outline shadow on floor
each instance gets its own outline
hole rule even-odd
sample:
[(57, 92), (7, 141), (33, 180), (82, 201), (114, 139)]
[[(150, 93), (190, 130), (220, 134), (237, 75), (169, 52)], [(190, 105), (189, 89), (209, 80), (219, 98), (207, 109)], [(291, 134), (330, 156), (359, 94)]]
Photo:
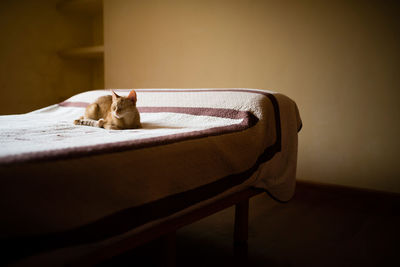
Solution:
[[(299, 183), (295, 197), (288, 203), (284, 204), (275, 202), (265, 194), (254, 197), (250, 202), (249, 229), (249, 259), (246, 266), (395, 266), (400, 266), (398, 254), (399, 250), (398, 240), (400, 240), (400, 195), (394, 195), (363, 191), (306, 184)], [(177, 232), (177, 266), (235, 266), (232, 249), (234, 208), (230, 208), (183, 228)], [(163, 266), (161, 256), (162, 247), (159, 241), (155, 241), (103, 264), (100, 266)]]

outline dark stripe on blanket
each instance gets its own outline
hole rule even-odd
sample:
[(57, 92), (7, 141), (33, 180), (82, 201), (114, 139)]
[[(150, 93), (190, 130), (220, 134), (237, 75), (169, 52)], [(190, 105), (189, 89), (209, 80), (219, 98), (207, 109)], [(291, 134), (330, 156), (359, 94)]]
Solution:
[(214, 182), (180, 193), (168, 196), (158, 200), (138, 206), (129, 208), (104, 217), (92, 223), (73, 229), (65, 231), (37, 236), (16, 238), (0, 241), (3, 246), (2, 251), (3, 256), (2, 260), (8, 263), (38, 253), (66, 247), (92, 243), (101, 241), (119, 235), (123, 234), (134, 228), (145, 224), (154, 220), (162, 218), (173, 214), (200, 202), (215, 196), (231, 188), (244, 182), (264, 163), (272, 159), (275, 154), (281, 151), (281, 128), (279, 106), (276, 98), (272, 95), (267, 95), (274, 108), (277, 140), (273, 145), (266, 148), (258, 158), (254, 165), (245, 171), (224, 177)]

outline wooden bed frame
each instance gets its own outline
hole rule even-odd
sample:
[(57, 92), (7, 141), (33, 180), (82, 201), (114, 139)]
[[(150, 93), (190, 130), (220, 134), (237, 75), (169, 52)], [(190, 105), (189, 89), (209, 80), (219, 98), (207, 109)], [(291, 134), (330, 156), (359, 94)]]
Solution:
[(245, 263), (247, 259), (248, 221), (249, 199), (252, 197), (264, 192), (263, 190), (254, 188), (249, 188), (229, 195), (215, 202), (211, 203), (180, 216), (163, 222), (157, 225), (143, 231), (130, 236), (113, 244), (97, 250), (80, 258), (71, 265), (76, 266), (92, 266), (110, 259), (115, 256), (119, 255), (132, 249), (156, 239), (161, 239), (163, 243), (164, 255), (164, 266), (175, 266), (176, 262), (176, 231), (181, 228), (220, 211), (235, 205), (235, 212), (233, 242), (234, 255), (236, 263)]

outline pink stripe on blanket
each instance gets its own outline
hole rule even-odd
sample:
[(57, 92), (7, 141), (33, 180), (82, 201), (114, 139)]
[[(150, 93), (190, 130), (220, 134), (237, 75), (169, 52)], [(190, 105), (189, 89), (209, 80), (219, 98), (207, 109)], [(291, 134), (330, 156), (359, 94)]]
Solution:
[[(246, 112), (232, 109), (212, 108), (188, 107), (138, 107), (138, 111), (141, 113), (177, 113), (193, 115), (200, 116), (210, 116), (223, 118), (234, 119), (240, 119), (246, 117)], [(64, 107), (78, 107), (83, 108), (87, 107), (90, 103), (82, 102), (63, 102), (58, 105)]]
[[(137, 92), (146, 93), (151, 92), (158, 92), (163, 93), (161, 92), (174, 93), (178, 93), (180, 92), (185, 93), (196, 92), (194, 93), (205, 92), (235, 92), (248, 93), (252, 93), (259, 94), (267, 96), (268, 95), (272, 93), (270, 92), (264, 91), (261, 89), (258, 90), (254, 89), (237, 89), (222, 88), (218, 89), (134, 89)], [(127, 92), (133, 89), (113, 89), (116, 92)]]
[(57, 105), (64, 107), (74, 107), (85, 108), (90, 104), (86, 102), (70, 102), (66, 101), (61, 103), (60, 103)]

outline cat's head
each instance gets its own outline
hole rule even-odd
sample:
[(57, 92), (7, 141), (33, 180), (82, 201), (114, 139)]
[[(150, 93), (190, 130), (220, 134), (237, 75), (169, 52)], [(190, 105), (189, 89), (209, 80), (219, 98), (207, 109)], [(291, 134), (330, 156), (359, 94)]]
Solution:
[(127, 97), (117, 95), (113, 90), (112, 93), (112, 100), (111, 111), (113, 116), (119, 119), (122, 118), (129, 113), (132, 113), (132, 110), (136, 109), (137, 96), (135, 91), (133, 90), (132, 90)]

